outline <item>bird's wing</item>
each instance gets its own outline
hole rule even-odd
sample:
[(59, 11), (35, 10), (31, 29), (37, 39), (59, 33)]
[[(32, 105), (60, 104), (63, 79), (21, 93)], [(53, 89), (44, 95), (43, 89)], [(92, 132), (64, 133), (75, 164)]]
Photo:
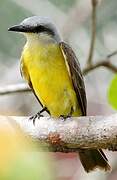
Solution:
[(78, 101), (79, 104), (81, 108), (82, 114), (84, 116), (86, 115), (87, 105), (86, 95), (84, 82), (83, 77), (80, 66), (79, 62), (75, 54), (70, 46), (64, 42), (60, 42), (60, 44), (59, 44), (61, 49), (66, 62), (68, 68), (69, 68), (68, 70), (70, 74), (72, 81), (74, 89), (75, 90)]

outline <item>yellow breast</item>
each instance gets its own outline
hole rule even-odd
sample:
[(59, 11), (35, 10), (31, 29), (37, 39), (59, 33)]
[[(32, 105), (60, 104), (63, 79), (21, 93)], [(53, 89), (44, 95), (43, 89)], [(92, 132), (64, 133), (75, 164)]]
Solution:
[[(30, 76), (30, 80), (32, 84), (34, 90), (37, 96), (43, 105), (47, 107), (50, 112), (50, 114), (57, 117), (61, 115), (68, 115), (71, 110), (71, 106), (74, 110), (73, 115), (76, 116), (80, 114), (81, 114), (80, 109), (79, 109), (77, 100), (69, 74), (65, 62), (63, 55), (58, 45), (56, 44), (49, 44), (51, 45), (34, 46), (30, 48), (29, 47), (25, 47), (22, 55), (22, 64), (25, 64), (26, 70)], [(28, 80), (26, 73), (24, 75), (27, 80)]]

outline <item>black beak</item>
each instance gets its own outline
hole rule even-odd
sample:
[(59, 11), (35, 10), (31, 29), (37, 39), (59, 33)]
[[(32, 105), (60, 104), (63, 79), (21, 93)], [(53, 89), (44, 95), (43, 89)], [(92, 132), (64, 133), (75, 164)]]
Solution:
[(13, 26), (9, 28), (8, 27), (8, 31), (21, 32), (26, 32), (27, 30), (25, 26), (21, 25), (17, 25)]

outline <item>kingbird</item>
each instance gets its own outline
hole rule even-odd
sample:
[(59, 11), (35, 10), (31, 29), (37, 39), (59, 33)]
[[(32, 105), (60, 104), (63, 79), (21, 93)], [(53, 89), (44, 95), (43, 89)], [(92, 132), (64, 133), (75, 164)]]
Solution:
[[(53, 117), (57, 117), (64, 116), (62, 117), (72, 116), (76, 117), (77, 116), (86, 116), (87, 103), (86, 96), (85, 87), (83, 77), (78, 60), (75, 54), (69, 45), (62, 40), (58, 31), (55, 25), (49, 18), (37, 16), (33, 16), (25, 19), (18, 25), (16, 25), (8, 29), (10, 31), (20, 32), (26, 36), (27, 40), (22, 53), (21, 58), (21, 73), (24, 78), (28, 83), (33, 92), (43, 108), (38, 115), (41, 115), (42, 111), (46, 111)], [(96, 168), (100, 168), (106, 171), (110, 169), (107, 158), (101, 149), (97, 149), (89, 150), (91, 149), (84, 150), (82, 149), (79, 153), (80, 160), (86, 172), (93, 170)]]

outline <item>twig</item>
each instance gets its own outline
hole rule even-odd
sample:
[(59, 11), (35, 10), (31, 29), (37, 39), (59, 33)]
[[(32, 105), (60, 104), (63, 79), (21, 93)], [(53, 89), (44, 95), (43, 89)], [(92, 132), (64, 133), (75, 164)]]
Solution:
[(0, 95), (12, 94), (17, 93), (26, 92), (31, 90), (29, 88), (26, 84), (22, 83), (18, 83), (20, 84), (7, 85), (3, 87), (0, 87)]
[(97, 0), (92, 0), (92, 29), (91, 38), (91, 42), (89, 51), (89, 55), (87, 61), (87, 65), (91, 65), (92, 63), (92, 61), (94, 50), (95, 41), (96, 37), (96, 12)]
[(100, 67), (104, 67), (110, 70), (114, 73), (117, 73), (117, 67), (110, 62), (108, 60), (107, 58), (107, 60), (103, 60), (100, 62), (94, 63), (96, 64), (92, 64), (88, 66), (86, 66), (83, 70), (83, 75), (86, 75), (93, 70), (99, 68)]
[(34, 125), (32, 121), (29, 121), (28, 117), (10, 117), (0, 116), (0, 128), (4, 122), (7, 127), (7, 124), (10, 124), (14, 130), (14, 131), (18, 130), (14, 127), (15, 122), (18, 125), (27, 137), (32, 137), (33, 141), (38, 141), (41, 147), (42, 145), (43, 149), (43, 150), (48, 151), (69, 152), (76, 152), (83, 148), (84, 149), (94, 149), (94, 148), (98, 149), (102, 148), (116, 151), (117, 149), (117, 114), (113, 114), (115, 115), (105, 116), (89, 116), (83, 117), (69, 118), (64, 121), (60, 119), (55, 119), (48, 117), (41, 117), (38, 121), (38, 117), (36, 120)]
[(113, 56), (117, 55), (117, 50), (115, 50), (115, 51), (111, 53), (108, 55), (107, 54), (107, 58), (111, 58)]

